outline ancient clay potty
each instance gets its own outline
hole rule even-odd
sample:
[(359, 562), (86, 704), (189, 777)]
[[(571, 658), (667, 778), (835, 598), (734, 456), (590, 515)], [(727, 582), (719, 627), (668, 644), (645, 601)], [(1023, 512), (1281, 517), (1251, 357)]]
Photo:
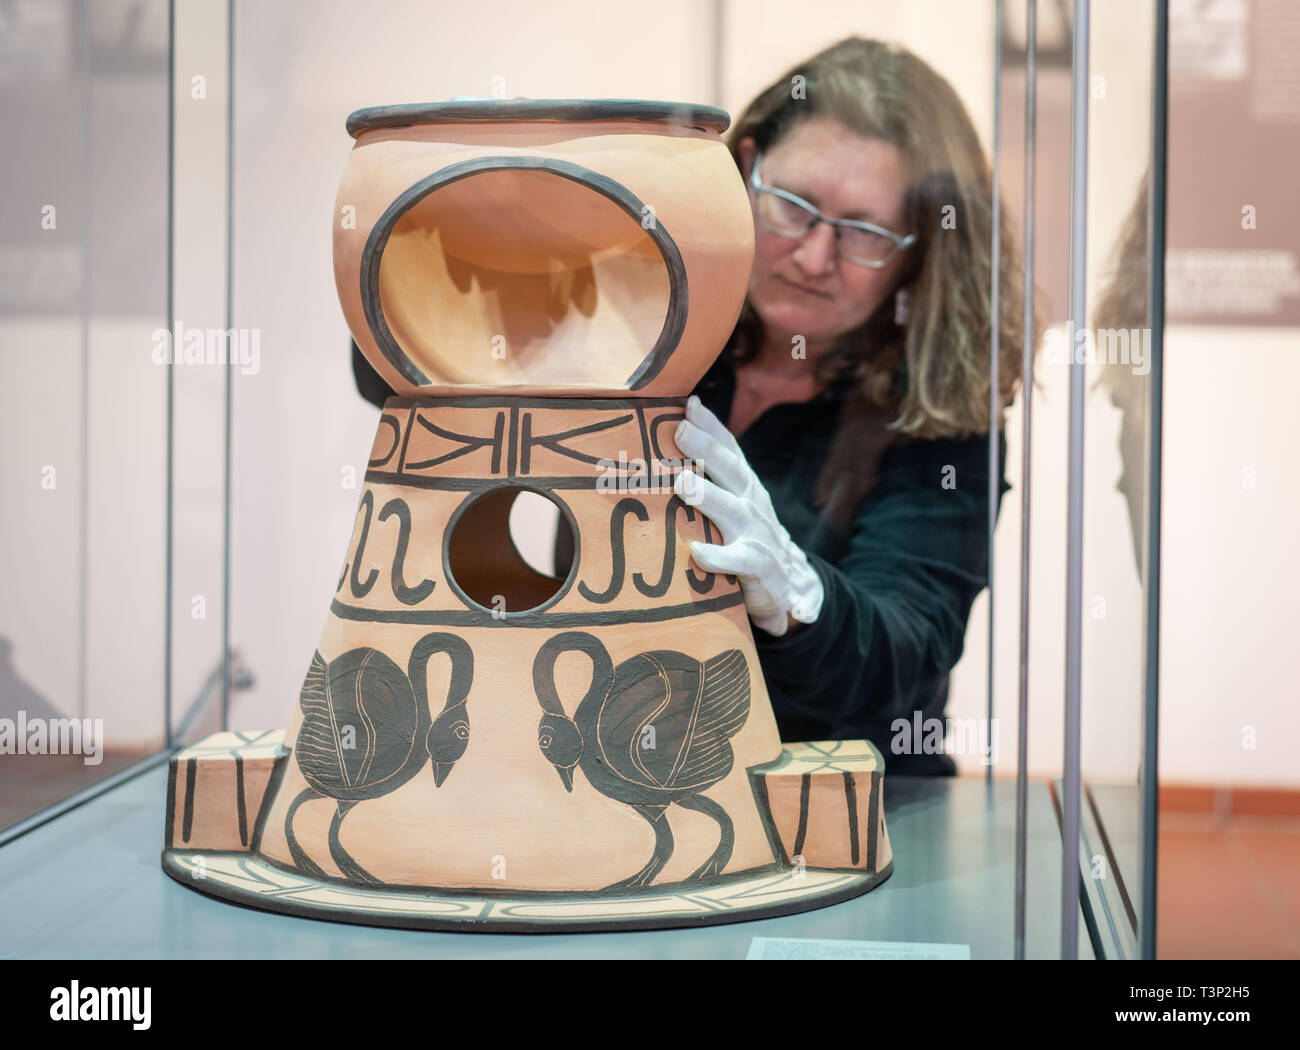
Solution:
[[(688, 545), (718, 533), (671, 490), (682, 457), (672, 440), (686, 397), (724, 345), (742, 306), (753, 255), (753, 218), (742, 181), (720, 136), (730, 118), (718, 108), (643, 101), (510, 99), (362, 109), (347, 121), (355, 142), (339, 191), (334, 238), (337, 287), (352, 333), (370, 361), (397, 392), (380, 416), (355, 526), (327, 620), (287, 731), (214, 735), (172, 758), (163, 867), (187, 886), (250, 906), (340, 921), (446, 929), (540, 931), (686, 926), (776, 915), (828, 905), (867, 891), (893, 870), (881, 805), (883, 760), (866, 741), (781, 744), (737, 580), (698, 571)], [(528, 566), (511, 538), (509, 511), (523, 490), (552, 501), (574, 555), (558, 576)]]

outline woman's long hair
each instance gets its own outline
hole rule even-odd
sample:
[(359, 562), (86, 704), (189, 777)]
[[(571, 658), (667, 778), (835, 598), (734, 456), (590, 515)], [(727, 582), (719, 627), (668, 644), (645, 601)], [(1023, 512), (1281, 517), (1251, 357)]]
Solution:
[[(849, 377), (859, 395), (860, 411), (883, 419), (895, 439), (953, 437), (989, 432), (992, 220), (990, 169), (972, 122), (951, 85), (917, 56), (898, 46), (854, 36), (835, 44), (787, 71), (757, 96), (736, 121), (726, 139), (739, 167), (739, 141), (752, 136), (760, 152), (771, 148), (803, 120), (813, 116), (832, 117), (857, 134), (894, 144), (903, 155), (908, 182), (905, 194), (906, 231), (918, 236), (904, 259), (897, 287), (911, 293), (910, 322), (895, 324), (895, 296), (890, 293), (866, 323), (840, 337), (818, 361), (819, 378), (827, 382)], [(1005, 208), (1001, 209), (1000, 290), (997, 317), (1000, 328), (999, 403), (1004, 411), (1019, 387), (1023, 336), (1021, 270)], [(762, 323), (747, 299), (727, 352), (737, 364), (754, 358), (762, 344)]]

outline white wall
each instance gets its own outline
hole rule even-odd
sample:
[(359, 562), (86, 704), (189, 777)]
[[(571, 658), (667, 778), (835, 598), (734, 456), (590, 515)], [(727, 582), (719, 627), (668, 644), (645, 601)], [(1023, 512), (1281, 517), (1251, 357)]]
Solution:
[[(165, 374), (149, 360), (153, 320), (99, 319), (88, 328), (85, 382), (89, 385), (88, 414), (82, 418), (80, 324), (77, 319), (5, 318), (0, 324), (5, 379), (0, 385), (0, 489), (7, 504), (0, 517), (3, 581), (0, 585), (0, 635), (10, 640), (18, 683), (8, 682), (16, 706), (2, 715), (13, 719), (21, 708), (29, 719), (61, 716), (103, 719), (105, 748), (123, 750), (157, 748), (162, 741), (166, 492)], [(78, 651), (83, 578), (85, 610), (84, 707), (79, 698), (80, 661)], [(80, 521), (87, 520), (85, 560), (80, 555)]]
[(1166, 368), (1161, 691), (1161, 776), (1163, 781), (1300, 786), (1300, 767), (1293, 744), (1300, 733), (1300, 648), (1295, 635), (1300, 613), (1300, 488), (1295, 483), (1295, 450), (1300, 443), (1295, 394), (1300, 387), (1300, 333), (1295, 328), (1174, 328), (1169, 332)]

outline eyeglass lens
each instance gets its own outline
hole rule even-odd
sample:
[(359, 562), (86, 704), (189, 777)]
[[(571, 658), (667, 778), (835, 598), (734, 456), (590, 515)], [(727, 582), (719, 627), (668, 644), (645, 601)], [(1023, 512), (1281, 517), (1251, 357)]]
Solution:
[[(758, 193), (758, 217), (768, 229), (780, 235), (794, 238), (804, 236), (816, 221), (816, 216), (800, 205), (772, 193)], [(895, 247), (894, 241), (884, 235), (853, 227), (837, 227), (839, 253), (851, 262), (876, 263), (887, 259)]]

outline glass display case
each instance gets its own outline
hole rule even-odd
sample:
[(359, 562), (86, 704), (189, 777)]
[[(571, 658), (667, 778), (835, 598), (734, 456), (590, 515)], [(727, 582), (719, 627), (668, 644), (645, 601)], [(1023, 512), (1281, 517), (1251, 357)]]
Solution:
[[(108, 950), (112, 917), (80, 933), (59, 921), (41, 883), (100, 877), (103, 893), (152, 893), (135, 951), (184, 953), (187, 937), (228, 937), (230, 951), (312, 953), (348, 946), (392, 955), (488, 952), (469, 936), (352, 929), (236, 910), (225, 934), (223, 905), (188, 893), (153, 869), (143, 890), (122, 864), (159, 848), (168, 764), (177, 751), (219, 730), (271, 730), (290, 723), (355, 520), (378, 412), (358, 392), (330, 257), (338, 180), (352, 145), (344, 119), (363, 106), (453, 99), (675, 99), (740, 112), (779, 70), (850, 34), (898, 41), (951, 83), (992, 162), (993, 273), (1002, 252), (1027, 264), (1029, 280), (987, 289), (990, 303), (1023, 302), (1025, 383), (989, 439), (989, 464), (1005, 456), (1007, 489), (984, 534), (991, 583), (976, 600), (950, 681), (942, 745), (960, 776), (890, 778), (886, 752), (883, 800), (896, 874), (860, 900), (760, 924), (764, 938), (909, 944), (976, 957), (1154, 957), (1167, 18), (1165, 2), (1129, 7), (1029, 0), (925, 0), (887, 5), (668, 2), (647, 22), (634, 4), (561, 4), (567, 28), (520, 0), (485, 10), (388, 0), (358, 19), (355, 4), (267, 5), (227, 0), (18, 1), (0, 25), (0, 108), (11, 143), (0, 207), (0, 381), (6, 587), (0, 590), (0, 714), (29, 753), (0, 753), (0, 861), (25, 888), (17, 942), (30, 953)], [(758, 928), (621, 933), (598, 949), (619, 955), (745, 955)], [(520, 503), (509, 525), (520, 555), (541, 574), (555, 573), (556, 511), (543, 500)], [(36, 723), (83, 741), (63, 754), (26, 747)], [(580, 936), (528, 941), (530, 953), (581, 954)], [(76, 870), (50, 858), (75, 841)], [(492, 48), (449, 48), (450, 39), (492, 40)], [(279, 948), (260, 938), (259, 923), (276, 923)], [(988, 361), (1003, 359), (995, 325)]]

